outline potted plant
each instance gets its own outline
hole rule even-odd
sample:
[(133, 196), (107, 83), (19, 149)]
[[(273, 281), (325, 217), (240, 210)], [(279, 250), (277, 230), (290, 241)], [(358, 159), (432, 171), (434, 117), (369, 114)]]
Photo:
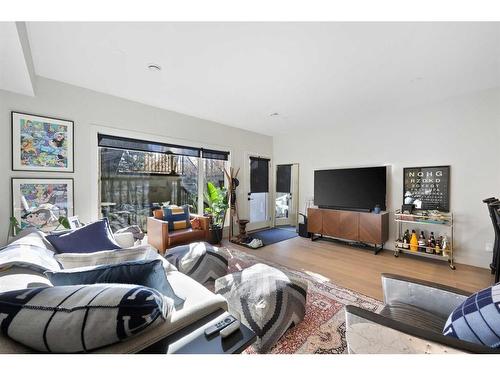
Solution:
[(222, 239), (225, 214), (229, 206), (228, 201), (227, 188), (217, 188), (213, 183), (209, 182), (207, 184), (207, 190), (204, 195), (205, 202), (208, 207), (205, 208), (204, 213), (211, 217), (210, 232), (211, 230), (212, 243), (216, 244), (220, 243)]

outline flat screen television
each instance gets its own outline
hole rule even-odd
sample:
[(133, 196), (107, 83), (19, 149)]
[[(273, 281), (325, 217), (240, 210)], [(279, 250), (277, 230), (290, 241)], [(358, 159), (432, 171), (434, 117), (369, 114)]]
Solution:
[(386, 209), (386, 166), (380, 167), (351, 168), (341, 169), (319, 170), (314, 171), (314, 202), (318, 207), (323, 208), (363, 211), (371, 211), (378, 203), (383, 211)]

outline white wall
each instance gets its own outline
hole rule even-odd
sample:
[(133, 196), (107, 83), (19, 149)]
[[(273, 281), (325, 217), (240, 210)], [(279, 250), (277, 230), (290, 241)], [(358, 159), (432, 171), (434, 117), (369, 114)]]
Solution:
[[(408, 166), (451, 165), (451, 208), (456, 218), (457, 262), (487, 267), (492, 255), (485, 251), (485, 243), (493, 243), (493, 234), (486, 208), (481, 199), (490, 196), (500, 196), (500, 161), (498, 155), (500, 136), (500, 89), (493, 89), (451, 99), (431, 106), (399, 112), (379, 114), (366, 119), (333, 125), (328, 129), (294, 133), (273, 138), (269, 137), (208, 121), (164, 110), (46, 79), (37, 77), (35, 97), (19, 95), (0, 90), (0, 126), (4, 136), (0, 138), (1, 155), (0, 162), (0, 196), (4, 197), (0, 210), (0, 243), (6, 238), (11, 206), (10, 177), (73, 177), (75, 181), (75, 214), (88, 221), (97, 215), (95, 163), (95, 130), (105, 127), (123, 135), (144, 134), (146, 138), (170, 140), (189, 145), (203, 144), (230, 150), (233, 167), (243, 167), (248, 153), (274, 156), (273, 164), (300, 163), (300, 210), (304, 209), (305, 200), (313, 197), (313, 170), (322, 168), (390, 165), (387, 202), (389, 211), (399, 208), (402, 200), (402, 168)], [(10, 110), (69, 119), (75, 122), (75, 174), (11, 172)], [(249, 217), (246, 208), (246, 184), (244, 180), (239, 190), (240, 216)], [(396, 228), (391, 225), (391, 240)]]
[[(304, 210), (305, 200), (313, 198), (313, 170), (323, 168), (389, 165), (390, 175), (388, 179), (387, 206), (392, 212), (402, 205), (402, 190), (403, 168), (415, 166), (451, 165), (451, 180), (450, 207), (456, 218), (455, 240), (457, 262), (485, 267), (491, 262), (491, 253), (485, 251), (486, 243), (493, 243), (493, 232), (486, 206), (481, 202), (483, 198), (500, 195), (500, 89), (493, 89), (464, 96), (453, 98), (435, 105), (398, 112), (380, 114), (347, 123), (331, 124), (331, 128), (318, 131), (297, 132), (274, 138), (274, 164), (296, 162), (300, 164), (300, 210)], [(390, 247), (396, 230), (391, 218)]]
[[(3, 199), (0, 209), (0, 244), (7, 238), (9, 216), (11, 215), (11, 177), (74, 177), (75, 213), (85, 222), (97, 216), (97, 168), (96, 130), (107, 128), (111, 132), (125, 136), (144, 135), (144, 139), (155, 139), (189, 145), (210, 147), (231, 151), (231, 165), (237, 168), (243, 166), (246, 154), (250, 152), (265, 155), (272, 155), (272, 138), (267, 136), (145, 105), (55, 81), (37, 77), (35, 98), (0, 90), (0, 127), (3, 131), (0, 140), (1, 157), (0, 162), (0, 195)], [(12, 110), (72, 120), (75, 124), (75, 173), (42, 173), (11, 171), (11, 134), (10, 114)], [(246, 217), (246, 192), (239, 188), (240, 216)]]

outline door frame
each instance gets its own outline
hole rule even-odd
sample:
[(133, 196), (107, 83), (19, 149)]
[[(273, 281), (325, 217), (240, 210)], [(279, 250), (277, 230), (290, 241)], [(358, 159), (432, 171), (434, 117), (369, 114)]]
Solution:
[(248, 231), (252, 231), (265, 228), (272, 227), (274, 224), (274, 189), (272, 189), (274, 181), (274, 177), (272, 172), (274, 168), (271, 154), (266, 154), (248, 151), (244, 153), (244, 160), (243, 164), (244, 168), (245, 193), (243, 198), (245, 202), (245, 210), (249, 220), (250, 218), (250, 202), (248, 198), (250, 191), (250, 157), (257, 157), (269, 159), (269, 166), (268, 191), (267, 214), (268, 216), (266, 221), (253, 223), (249, 222), (246, 227)]
[[(299, 163), (280, 163), (275, 165), (274, 170), (275, 181), (276, 181), (277, 169), (278, 165), (291, 165), (291, 185), (292, 205), (293, 210), (292, 212), (294, 221), (290, 223), (290, 212), (288, 217), (286, 220), (288, 223), (288, 225), (292, 225), (297, 226), (299, 219), (299, 188), (300, 170)], [(273, 200), (273, 226), (286, 225), (287, 223), (278, 223), (278, 220), (284, 220), (276, 218), (276, 203), (275, 198), (277, 197), (276, 184), (273, 184), (274, 189), (273, 190), (274, 199)], [(294, 168), (296, 168), (296, 180), (293, 178), (294, 174)]]

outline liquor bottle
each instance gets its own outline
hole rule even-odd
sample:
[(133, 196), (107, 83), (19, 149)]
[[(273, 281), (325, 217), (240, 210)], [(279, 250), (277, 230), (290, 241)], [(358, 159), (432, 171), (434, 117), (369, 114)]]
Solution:
[(435, 251), (436, 255), (442, 255), (442, 246), (443, 236), (441, 236), (437, 239), (436, 240)]
[(419, 237), (418, 244), (418, 251), (423, 252), (427, 251), (426, 250), (426, 241), (424, 233), (424, 231), (421, 231), (421, 233)]
[(427, 253), (432, 254), (434, 253), (434, 249), (436, 245), (435, 237), (433, 232), (431, 232), (430, 235), (428, 242), (428, 244), (426, 250)]
[(430, 237), (430, 241), (432, 246), (430, 247), (435, 247), (436, 243), (436, 240), (433, 232), (431, 232)]
[(407, 229), (404, 234), (403, 239), (403, 249), (409, 249), (410, 236), (409, 231), (408, 229)]
[(410, 250), (414, 252), (417, 252), (418, 250), (418, 239), (415, 230), (412, 230), (410, 241)]
[(446, 235), (445, 235), (442, 240), (441, 245), (442, 254), (443, 256), (447, 256), (449, 255), (450, 247), (448, 240)]

